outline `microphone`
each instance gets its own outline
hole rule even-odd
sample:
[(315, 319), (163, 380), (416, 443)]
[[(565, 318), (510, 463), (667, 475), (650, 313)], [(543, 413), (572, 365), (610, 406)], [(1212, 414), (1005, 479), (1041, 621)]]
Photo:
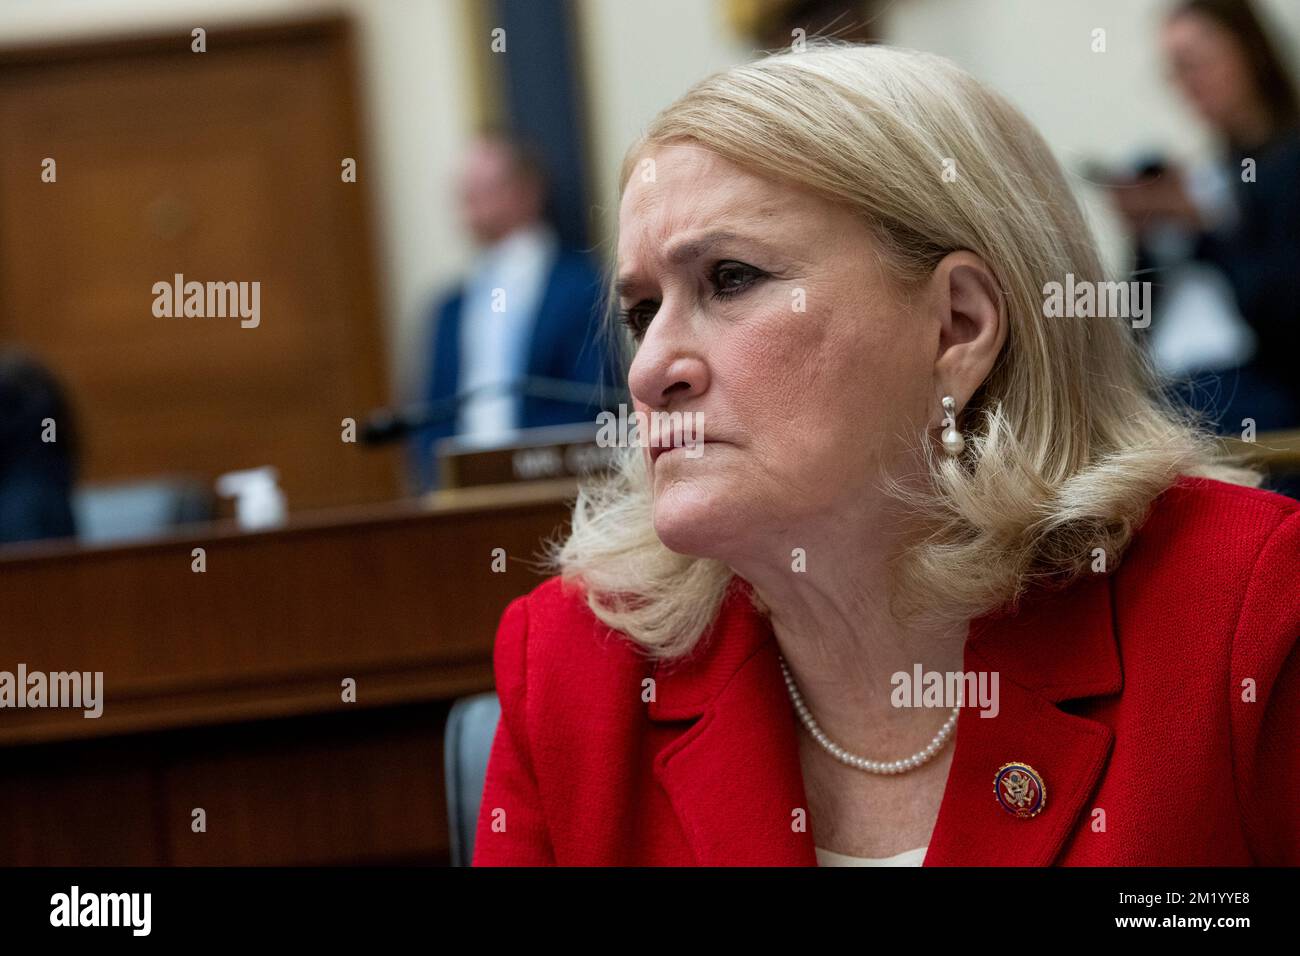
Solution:
[(520, 394), (588, 407), (595, 405), (595, 396), (598, 391), (625, 403), (630, 401), (630, 394), (626, 388), (578, 381), (537, 376), (527, 376), (515, 380), (490, 383), (432, 402), (410, 405), (400, 409), (380, 409), (371, 414), (361, 429), (362, 443), (373, 445), (399, 440), (429, 426), (443, 423), (455, 417), (461, 406), (471, 399), (490, 394)]

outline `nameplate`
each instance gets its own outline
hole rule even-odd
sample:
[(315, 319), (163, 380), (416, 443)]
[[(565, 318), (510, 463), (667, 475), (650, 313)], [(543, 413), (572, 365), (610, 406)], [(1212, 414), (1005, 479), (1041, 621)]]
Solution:
[(553, 480), (563, 478), (581, 478), (608, 468), (616, 448), (597, 445), (597, 423), (591, 422), (516, 431), (499, 441), (487, 444), (457, 437), (444, 440), (437, 445), (442, 488), (459, 488)]

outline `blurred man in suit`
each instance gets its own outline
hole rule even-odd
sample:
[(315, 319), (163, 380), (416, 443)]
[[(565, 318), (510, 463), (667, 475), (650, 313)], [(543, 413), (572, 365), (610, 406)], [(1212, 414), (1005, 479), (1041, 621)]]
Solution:
[[(441, 420), (416, 434), (417, 485), (425, 490), (438, 484), (432, 446), (438, 439), (452, 434), (489, 444), (507, 439), (515, 429), (593, 420), (598, 412), (604, 351), (597, 342), (601, 280), (597, 267), (582, 253), (562, 249), (555, 231), (545, 218), (547, 187), (543, 166), (528, 148), (502, 135), (479, 136), (468, 152), (458, 185), (462, 219), (480, 251), (465, 280), (434, 308), (426, 400), (437, 407), (454, 405)], [(580, 387), (562, 398), (529, 387), (527, 378), (550, 378), (590, 384), (589, 395)]]

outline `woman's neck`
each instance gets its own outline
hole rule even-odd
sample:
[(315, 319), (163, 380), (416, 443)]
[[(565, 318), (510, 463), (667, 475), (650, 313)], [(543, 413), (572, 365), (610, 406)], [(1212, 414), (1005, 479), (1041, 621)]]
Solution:
[[(892, 611), (888, 569), (890, 555), (861, 542), (881, 542), (882, 535), (838, 535), (842, 548), (823, 546), (807, 549), (805, 570), (793, 570), (789, 565), (736, 568), (768, 610), (778, 646), (811, 713), (831, 738), (852, 751), (858, 745), (868, 752), (893, 752), (933, 733), (944, 720), (929, 709), (894, 706), (895, 675), (903, 673), (910, 681), (919, 665), (923, 673), (962, 671), (968, 621), (941, 629), (923, 629), (900, 622)], [(824, 535), (806, 540), (828, 541)]]

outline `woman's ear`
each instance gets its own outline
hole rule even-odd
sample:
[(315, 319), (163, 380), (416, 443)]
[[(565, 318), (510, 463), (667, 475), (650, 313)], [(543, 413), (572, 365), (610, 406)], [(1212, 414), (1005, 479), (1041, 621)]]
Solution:
[(990, 374), (1007, 339), (1008, 329), (1004, 297), (995, 276), (977, 254), (963, 250), (950, 253), (939, 262), (930, 279), (930, 300), (939, 320), (939, 343), (934, 365), (935, 394), (953, 396), (959, 412)]

